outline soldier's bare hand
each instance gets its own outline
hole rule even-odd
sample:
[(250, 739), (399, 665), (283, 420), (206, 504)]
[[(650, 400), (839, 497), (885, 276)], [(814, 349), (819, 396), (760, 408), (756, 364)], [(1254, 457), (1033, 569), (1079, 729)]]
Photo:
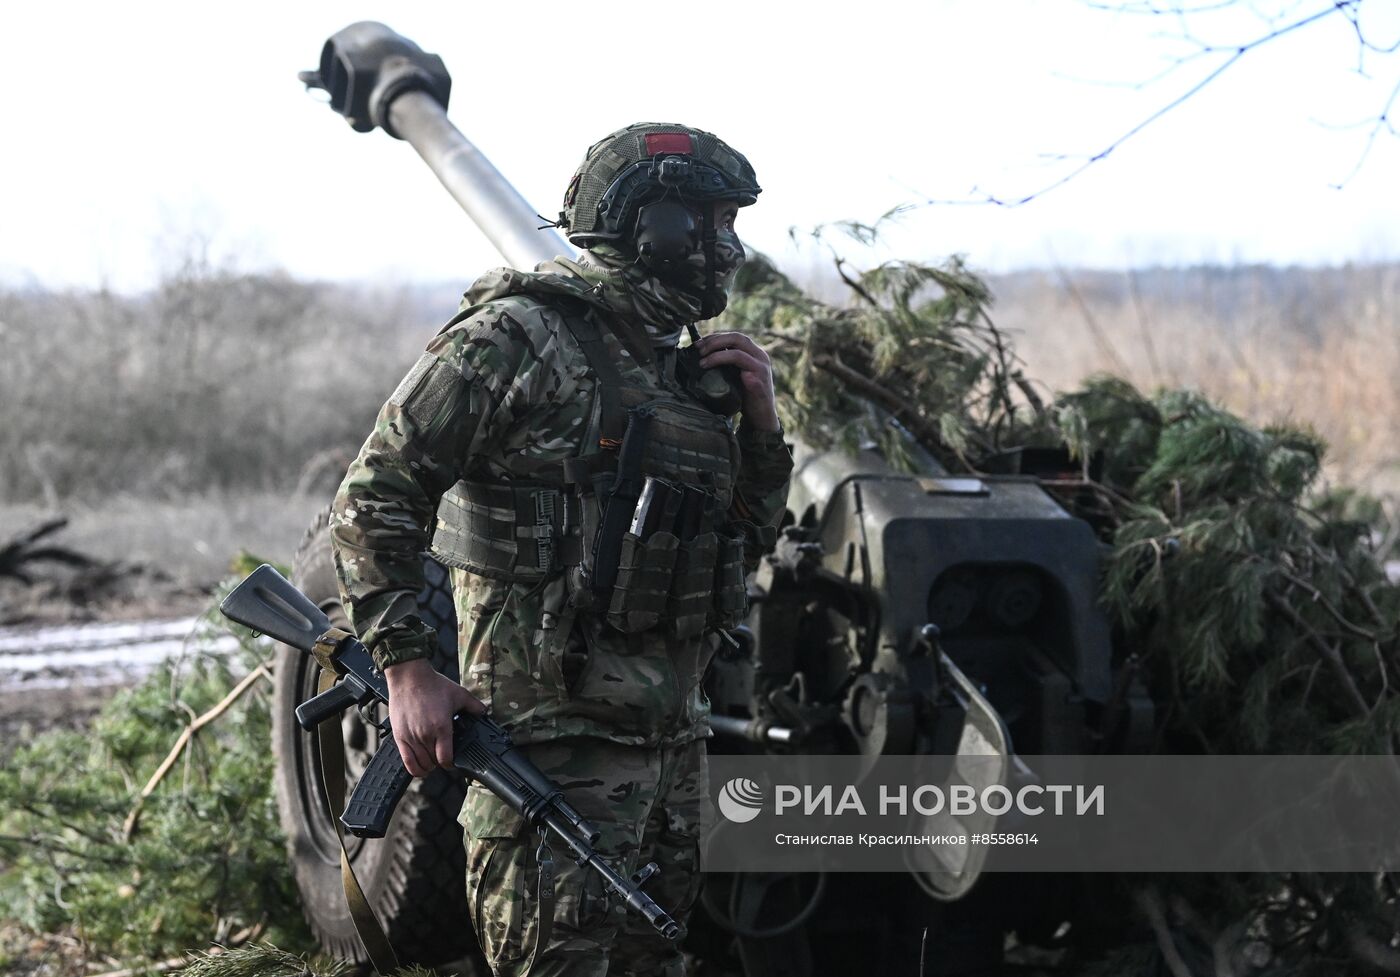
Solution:
[(435, 670), (427, 659), (419, 659), (388, 666), (384, 673), (389, 689), (391, 728), (406, 769), (413, 777), (423, 777), (438, 767), (451, 768), (453, 757), (452, 716), (463, 711), (478, 715), (484, 713), (485, 706), (468, 690)]
[(730, 331), (710, 334), (703, 337), (696, 344), (701, 356), (700, 365), (706, 368), (728, 364), (737, 367), (743, 387), (743, 414), (746, 423), (764, 431), (777, 431), (781, 427), (777, 413), (770, 358), (765, 350), (744, 333)]

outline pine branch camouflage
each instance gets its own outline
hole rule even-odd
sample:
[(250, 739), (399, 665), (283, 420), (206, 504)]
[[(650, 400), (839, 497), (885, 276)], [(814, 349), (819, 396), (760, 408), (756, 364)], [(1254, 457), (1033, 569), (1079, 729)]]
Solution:
[[(1075, 511), (1092, 522), (1109, 548), (1100, 597), (1115, 621), (1119, 668), (1130, 653), (1141, 662), (1158, 708), (1157, 751), (1179, 753), (1395, 753), (1400, 734), (1400, 589), (1384, 574), (1380, 504), (1353, 491), (1328, 488), (1321, 478), (1326, 445), (1305, 426), (1254, 426), (1189, 390), (1164, 390), (1147, 397), (1123, 379), (1100, 375), (1047, 404), (987, 315), (988, 293), (957, 259), (938, 267), (892, 263), (855, 275), (838, 258), (838, 269), (853, 291), (849, 306), (833, 306), (808, 296), (761, 260), (746, 267), (726, 318), (730, 327), (750, 330), (772, 353), (783, 421), (797, 435), (817, 445), (878, 445), (893, 463), (917, 470), (924, 450), (952, 471), (975, 473), (1000, 453), (1022, 446), (1067, 446), (1081, 462), (1092, 496)], [(1163, 903), (1162, 922), (1191, 973), (1244, 972), (1279, 975), (1354, 975), (1397, 970), (1396, 877), (1381, 872), (1354, 876), (1293, 875), (1104, 877), (1089, 898), (1106, 907)], [(1135, 973), (1162, 956), (1150, 932), (1145, 943), (1116, 947), (1085, 973)], [(845, 230), (868, 242), (875, 229), (859, 225)]]

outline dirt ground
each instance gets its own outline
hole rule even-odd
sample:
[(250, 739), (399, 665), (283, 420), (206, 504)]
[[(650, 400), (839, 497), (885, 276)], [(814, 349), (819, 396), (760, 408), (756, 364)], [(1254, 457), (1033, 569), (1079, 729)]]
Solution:
[(85, 728), (118, 687), (94, 687), (74, 685), (62, 688), (29, 690), (25, 689), (0, 690), (0, 761), (9, 756), (14, 750), (36, 734), (45, 730), (58, 728), (77, 729)]
[(0, 971), (9, 977), (83, 977), (119, 969), (119, 962), (109, 959), (93, 959), (77, 938), (68, 933), (36, 935), (12, 923), (0, 923)]
[[(39, 629), (67, 625), (189, 617), (200, 613), (209, 605), (208, 591), (141, 567), (98, 568), (94, 571), (49, 570), (31, 585), (12, 579), (0, 579), (0, 628)], [(124, 683), (120, 679), (94, 684), (80, 666), (67, 666), (60, 655), (43, 672), (20, 675), (7, 670), (5, 656), (0, 655), (0, 761), (35, 733), (52, 728), (82, 729)]]
[(32, 583), (6, 576), (0, 560), (0, 626), (22, 623), (48, 624), (176, 617), (202, 607), (209, 590), (229, 572), (230, 561), (242, 551), (279, 563), (289, 563), (314, 515), (330, 501), (330, 493), (291, 495), (254, 492), (211, 492), (164, 500), (132, 495), (113, 495), (100, 505), (70, 502), (55, 506), (36, 503), (0, 503), (0, 548), (52, 520), (67, 520), (61, 528), (36, 543), (35, 547), (60, 547), (91, 561), (88, 567), (75, 569), (40, 558), (18, 568), (33, 579)]
[[(245, 493), (239, 496), (210, 495), (173, 502), (116, 496), (102, 508), (73, 506), (58, 510), (36, 505), (0, 505), (0, 545), (54, 518), (67, 518), (67, 524), (41, 543), (82, 555), (90, 563), (76, 567), (39, 559), (22, 567), (29, 580), (0, 574), (0, 628), (38, 628), (105, 622), (164, 620), (195, 616), (208, 608), (210, 590), (228, 571), (230, 558), (242, 549), (279, 562), (289, 562), (313, 513), (325, 500), (308, 496), (288, 500)], [(31, 685), (8, 673), (4, 656), (0, 654), (0, 761), (28, 736), (54, 727), (83, 728), (122, 683), (62, 682), (68, 673), (60, 659)]]

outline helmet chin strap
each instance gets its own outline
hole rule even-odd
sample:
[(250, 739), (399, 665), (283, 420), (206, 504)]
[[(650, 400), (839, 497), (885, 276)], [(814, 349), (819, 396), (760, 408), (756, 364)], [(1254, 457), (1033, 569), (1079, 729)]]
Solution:
[(702, 245), (705, 262), (705, 281), (704, 292), (701, 298), (702, 314), (708, 319), (720, 313), (715, 300), (716, 287), (717, 243), (717, 234), (713, 218), (713, 204), (702, 205)]

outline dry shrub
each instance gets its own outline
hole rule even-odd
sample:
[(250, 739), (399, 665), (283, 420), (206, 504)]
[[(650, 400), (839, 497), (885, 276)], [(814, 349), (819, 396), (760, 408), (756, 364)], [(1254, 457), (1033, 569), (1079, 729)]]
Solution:
[[(108, 292), (0, 292), (0, 340), (6, 347), (0, 373), (0, 494), (9, 502), (42, 500), (52, 508), (70, 500), (100, 501), (118, 492), (166, 500), (209, 488), (283, 490), (336, 481), (371, 426), (376, 411), (432, 333), (405, 294), (378, 294), (340, 286), (299, 282), (283, 275), (228, 273), (191, 262), (150, 293), (132, 298)], [(442, 319), (451, 313), (450, 300), (443, 303)]]

